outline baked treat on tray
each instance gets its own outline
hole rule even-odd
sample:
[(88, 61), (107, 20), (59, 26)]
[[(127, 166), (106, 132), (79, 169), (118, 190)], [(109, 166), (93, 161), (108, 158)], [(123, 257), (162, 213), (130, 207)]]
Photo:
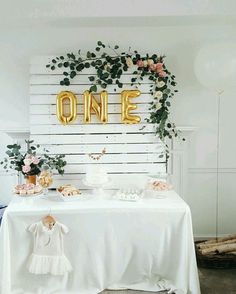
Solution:
[(68, 185), (70, 184), (66, 185), (63, 185), (58, 188), (57, 189), (58, 192), (62, 194), (60, 195), (66, 196), (64, 197), (71, 196), (77, 196), (82, 193), (81, 192), (81, 191), (72, 185)]
[(31, 183), (27, 184), (23, 184), (15, 186), (14, 190), (12, 191), (16, 194), (22, 196), (31, 196), (35, 194), (39, 194), (38, 193), (42, 192), (42, 187), (38, 186), (40, 185), (35, 185)]
[(167, 191), (172, 189), (173, 188), (172, 185), (168, 184), (168, 183), (161, 181), (158, 180), (154, 181), (150, 183), (149, 182), (149, 187), (151, 190), (158, 191)]

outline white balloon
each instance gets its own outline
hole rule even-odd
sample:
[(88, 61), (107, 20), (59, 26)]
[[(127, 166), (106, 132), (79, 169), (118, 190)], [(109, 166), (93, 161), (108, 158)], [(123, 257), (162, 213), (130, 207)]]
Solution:
[(222, 42), (210, 44), (200, 49), (196, 57), (194, 64), (194, 70), (197, 78), (201, 84), (210, 89), (216, 90), (218, 91), (222, 90), (226, 90), (230, 88), (236, 87), (236, 42)]

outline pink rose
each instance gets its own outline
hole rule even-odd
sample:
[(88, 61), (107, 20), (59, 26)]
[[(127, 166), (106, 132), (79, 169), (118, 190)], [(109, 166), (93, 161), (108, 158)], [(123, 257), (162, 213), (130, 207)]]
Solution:
[(155, 71), (156, 69), (156, 64), (151, 64), (149, 67), (149, 68), (151, 71)]
[(156, 71), (159, 72), (163, 71), (163, 63), (157, 63), (156, 66)]
[(22, 170), (24, 173), (28, 173), (31, 169), (32, 168), (28, 165), (24, 165), (22, 168)]
[(40, 162), (39, 158), (35, 156), (35, 157), (32, 158), (32, 163), (36, 165)]
[(137, 64), (138, 67), (143, 67), (144, 65), (143, 61), (142, 60), (138, 60), (136, 64)]
[(160, 77), (166, 77), (166, 72), (162, 71), (160, 71), (159, 74)]

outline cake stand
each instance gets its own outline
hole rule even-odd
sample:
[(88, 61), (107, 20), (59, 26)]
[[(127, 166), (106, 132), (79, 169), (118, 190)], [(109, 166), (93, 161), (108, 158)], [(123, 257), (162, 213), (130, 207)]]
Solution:
[(103, 188), (107, 186), (107, 185), (111, 183), (111, 181), (109, 178), (108, 181), (100, 184), (96, 183), (92, 184), (94, 183), (89, 183), (84, 179), (83, 181), (84, 185), (88, 186), (89, 187), (93, 188), (93, 193), (96, 197), (101, 199), (104, 198), (105, 194), (104, 190)]

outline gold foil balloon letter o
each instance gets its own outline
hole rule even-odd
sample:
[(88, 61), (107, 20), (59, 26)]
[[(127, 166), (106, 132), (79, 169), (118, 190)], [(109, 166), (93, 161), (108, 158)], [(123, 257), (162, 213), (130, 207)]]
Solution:
[(139, 96), (141, 94), (139, 90), (123, 90), (121, 94), (121, 98), (122, 102), (121, 109), (122, 122), (126, 124), (135, 124), (140, 122), (141, 120), (141, 118), (139, 116), (130, 114), (130, 111), (135, 110), (137, 107), (137, 105), (133, 103), (130, 103), (130, 98), (135, 98)]
[(64, 125), (66, 125), (73, 122), (76, 119), (77, 115), (77, 99), (75, 95), (72, 92), (68, 91), (61, 91), (57, 96), (57, 117), (60, 122)]
[(84, 122), (86, 123), (90, 123), (91, 121), (91, 112), (93, 111), (101, 122), (104, 124), (106, 124), (108, 120), (108, 95), (106, 91), (102, 91), (100, 94), (100, 103), (98, 102), (97, 101), (95, 97), (89, 91), (85, 91), (83, 95), (84, 95)]

